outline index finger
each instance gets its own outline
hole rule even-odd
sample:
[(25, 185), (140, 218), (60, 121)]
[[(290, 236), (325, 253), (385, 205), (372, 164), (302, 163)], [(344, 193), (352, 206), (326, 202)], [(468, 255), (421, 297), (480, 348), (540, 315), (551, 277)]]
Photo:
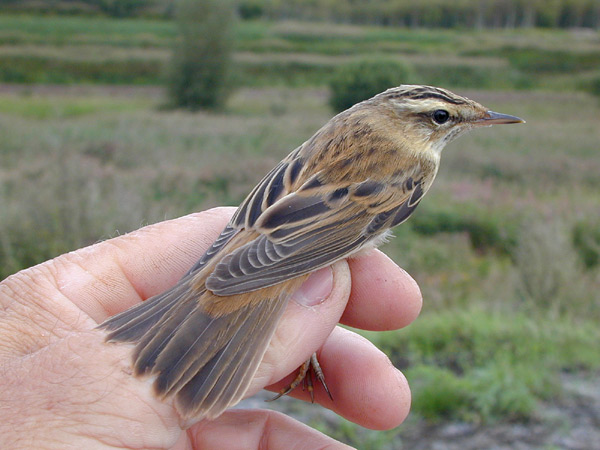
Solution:
[(233, 214), (234, 208), (217, 208), (148, 226), (131, 233), (52, 259), (55, 282), (63, 295), (98, 323), (109, 317), (169, 288), (177, 282), (202, 255), (205, 250), (216, 238)]

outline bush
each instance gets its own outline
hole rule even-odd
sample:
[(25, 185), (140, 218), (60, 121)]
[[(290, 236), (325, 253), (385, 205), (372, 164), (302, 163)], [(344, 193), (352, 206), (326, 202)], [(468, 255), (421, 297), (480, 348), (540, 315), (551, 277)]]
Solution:
[(589, 92), (596, 97), (600, 99), (600, 77), (596, 77), (590, 81), (588, 86), (586, 86), (588, 91)]
[[(580, 258), (588, 269), (594, 268), (600, 264), (600, 221), (582, 221), (576, 224), (573, 229), (572, 236), (573, 244)], [(599, 96), (600, 94), (600, 82), (599, 84)]]
[(407, 82), (410, 77), (410, 68), (405, 64), (395, 61), (381, 59), (383, 60), (367, 60), (342, 66), (330, 81), (331, 96), (330, 105), (337, 112), (342, 111), (387, 89)]
[(468, 380), (457, 375), (447, 369), (433, 366), (419, 365), (408, 370), (407, 375), (411, 383), (413, 402), (413, 411), (432, 421), (436, 421), (441, 418), (463, 418), (469, 409), (474, 397), (473, 391)]
[(181, 38), (175, 49), (170, 74), (170, 95), (173, 106), (187, 108), (193, 110), (222, 108), (230, 91), (229, 74), (232, 57), (232, 26), (234, 14), (233, 2), (229, 0), (179, 0), (176, 16)]
[(239, 4), (237, 9), (239, 15), (243, 20), (247, 20), (258, 19), (264, 15), (264, 6), (261, 2), (251, 1), (243, 1)]
[(519, 276), (522, 293), (530, 306), (545, 310), (553, 314), (572, 312), (578, 305), (573, 285), (569, 280), (575, 280), (579, 275), (579, 269), (575, 253), (569, 241), (568, 232), (560, 222), (543, 220), (538, 219), (525, 222), (520, 233), (518, 244), (515, 251), (515, 262)]

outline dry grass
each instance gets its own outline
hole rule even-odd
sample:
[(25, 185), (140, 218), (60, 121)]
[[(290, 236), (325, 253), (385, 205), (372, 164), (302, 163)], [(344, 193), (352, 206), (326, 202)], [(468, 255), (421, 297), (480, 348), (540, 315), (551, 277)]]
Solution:
[[(577, 104), (568, 93), (549, 96), (536, 94), (498, 95), (470, 91), (470, 96), (499, 111), (524, 115), (528, 125), (482, 130), (451, 145), (445, 152), (442, 172), (414, 217), (399, 228), (385, 250), (417, 279), (424, 294), (423, 316), (407, 330), (372, 336), (406, 372), (415, 390), (413, 416), (457, 418), (475, 422), (502, 419), (527, 420), (537, 417), (536, 402), (560, 399), (557, 378), (561, 370), (597, 369), (597, 322), (600, 318), (599, 267), (585, 268), (571, 241), (573, 223), (597, 216), (597, 174), (592, 144), (600, 139), (593, 113), (596, 103), (582, 96)], [(236, 205), (266, 171), (331, 117), (325, 91), (317, 89), (246, 89), (233, 96), (226, 111), (216, 114), (160, 111), (160, 93), (149, 89), (47, 88), (27, 90), (22, 102), (28, 105), (24, 114), (16, 89), (0, 92), (0, 249), (0, 278), (59, 254), (161, 220), (221, 204)], [(377, 437), (376, 449), (398, 441), (397, 430)], [(358, 428), (348, 425), (344, 440), (361, 444)], [(87, 106), (72, 114), (63, 114), (74, 102)], [(424, 235), (416, 224), (428, 223), (431, 233)], [(329, 434), (341, 429), (336, 422)], [(568, 154), (563, 150), (571, 135)], [(462, 365), (456, 369), (457, 353)], [(583, 130), (591, 135), (575, 136)]]
[[(223, 114), (169, 112), (157, 110), (161, 98), (157, 92), (73, 88), (77, 95), (62, 87), (57, 95), (47, 88), (24, 93), (0, 93), (0, 110), (3, 138), (0, 150), (0, 194), (4, 210), (0, 220), (2, 275), (59, 253), (151, 222), (220, 204), (236, 205), (267, 170), (330, 118), (324, 90), (256, 89), (239, 91)], [(498, 111), (521, 115), (528, 120), (527, 125), (480, 130), (447, 148), (439, 178), (415, 218), (447, 210), (458, 221), (471, 220), (464, 231), (423, 236), (412, 229), (411, 222), (397, 230), (398, 236), (386, 250), (415, 276), (424, 289), (427, 310), (480, 302), (499, 305), (523, 304), (525, 297), (545, 297), (547, 280), (559, 285), (563, 306), (572, 293), (578, 304), (597, 303), (596, 276), (582, 273), (569, 234), (575, 221), (597, 214), (597, 189), (600, 184), (596, 142), (600, 139), (592, 113), (596, 102), (583, 96), (518, 93), (507, 95), (479, 92), (465, 93)], [(526, 261), (540, 251), (540, 261), (553, 261), (569, 250), (569, 276), (557, 276), (558, 267), (537, 266), (541, 273), (530, 274)], [(53, 242), (40, 252), (39, 232)], [(473, 241), (473, 225), (482, 235)], [(493, 240), (479, 248), (481, 239)], [(531, 286), (524, 289), (523, 276)]]

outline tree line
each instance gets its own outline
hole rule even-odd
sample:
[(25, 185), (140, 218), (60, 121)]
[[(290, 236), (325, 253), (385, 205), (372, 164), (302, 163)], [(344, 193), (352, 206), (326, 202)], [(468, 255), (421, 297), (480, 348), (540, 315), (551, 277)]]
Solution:
[(241, 11), (253, 4), (255, 13), (259, 10), (264, 14), (274, 18), (307, 19), (319, 19), (347, 23), (395, 26), (452, 28), (456, 27), (475, 28), (508, 28), (531, 27), (568, 28), (578, 27), (600, 28), (600, 0), (456, 0), (451, 2), (444, 0), (422, 0), (418, 1), (404, 0), (249, 0), (240, 4)]
[[(563, 28), (600, 28), (600, 0), (457, 0), (450, 2), (445, 0), (236, 0), (237, 14), (243, 19), (264, 19), (319, 20), (355, 24), (394, 26), (450, 28), (458, 27), (471, 28), (509, 28), (532, 27)], [(167, 0), (0, 0), (0, 11), (27, 12), (58, 14), (77, 14), (104, 15), (114, 17), (153, 17), (172, 18), (177, 1)], [(201, 3), (206, 0), (196, 0)]]

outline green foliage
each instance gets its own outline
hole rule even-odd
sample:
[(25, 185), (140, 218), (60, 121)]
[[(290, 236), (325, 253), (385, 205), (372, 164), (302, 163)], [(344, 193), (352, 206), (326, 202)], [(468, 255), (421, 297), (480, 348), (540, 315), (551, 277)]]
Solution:
[(76, 97), (59, 100), (55, 97), (38, 97), (25, 94), (17, 97), (0, 97), (0, 113), (31, 119), (39, 120), (62, 119), (102, 113), (114, 113), (137, 110), (141, 107), (150, 107), (153, 103), (145, 99), (117, 98), (104, 97), (102, 98)]
[[(433, 85), (487, 89), (498, 84), (497, 70), (491, 67), (467, 65), (455, 65), (429, 64), (428, 65), (418, 66), (414, 69), (423, 79), (426, 84)], [(503, 84), (506, 84), (507, 79)]]
[(508, 48), (502, 51), (507, 58), (512, 66), (522, 71), (536, 74), (551, 73), (570, 73), (576, 70), (588, 70), (597, 68), (600, 64), (600, 52), (594, 52), (578, 53), (570, 51), (531, 49), (518, 49)]
[[(236, 30), (238, 81), (245, 86), (265, 86), (269, 89), (242, 89), (230, 100), (225, 114), (189, 114), (183, 111), (155, 111), (153, 100), (160, 89), (118, 89), (119, 95), (100, 86), (69, 88), (27, 86), (25, 95), (13, 95), (14, 86), (7, 86), (0, 97), (0, 205), (0, 277), (62, 253), (147, 223), (222, 204), (237, 205), (262, 174), (331, 117), (320, 89), (290, 89), (286, 86), (322, 86), (333, 69), (372, 54), (401, 58), (415, 68), (415, 82), (490, 88), (490, 92), (465, 92), (491, 108), (529, 118), (527, 126), (478, 131), (448, 150), (435, 185), (413, 218), (399, 229), (387, 250), (419, 281), (425, 300), (423, 317), (406, 330), (376, 338), (408, 374), (415, 396), (414, 410), (433, 420), (441, 416), (470, 421), (532, 418), (537, 401), (557, 396), (559, 371), (597, 370), (598, 278), (597, 174), (595, 98), (566, 91), (598, 74), (585, 57), (573, 60), (588, 72), (533, 71), (510, 63), (506, 45), (538, 52), (571, 50), (575, 54), (593, 54), (596, 41), (587, 34), (551, 32), (540, 30), (490, 32), (358, 27), (328, 24), (246, 21)], [(0, 74), (13, 81), (37, 83), (160, 83), (160, 69), (177, 36), (172, 21), (60, 17), (0, 16)], [(381, 435), (337, 423), (328, 430), (365, 448), (386, 448)], [(564, 229), (535, 232), (530, 242), (520, 225), (524, 212), (565, 219)], [(543, 280), (554, 276), (562, 282), (560, 308), (551, 308), (556, 297), (540, 283), (531, 284), (532, 295), (522, 285), (522, 278)], [(551, 93), (491, 92), (532, 81), (541, 89), (560, 86)], [(569, 277), (555, 274), (573, 247), (590, 270), (583, 270), (569, 260)], [(533, 252), (541, 252), (543, 264), (531, 264)], [(514, 249), (524, 242), (529, 243), (518, 258)], [(480, 306), (465, 313), (464, 305)]]
[(229, 77), (230, 73), (232, 46), (233, 2), (229, 0), (179, 0), (177, 11), (177, 21), (182, 40), (176, 46), (170, 69), (169, 93), (172, 105), (193, 110), (222, 108), (232, 88)]
[(509, 223), (494, 215), (484, 214), (479, 211), (470, 211), (458, 208), (444, 209), (439, 208), (433, 209), (426, 206), (422, 206), (408, 224), (419, 234), (428, 236), (440, 233), (467, 233), (474, 249), (481, 251), (493, 250), (503, 254), (510, 255), (515, 247), (517, 239), (515, 224)]
[(588, 219), (590, 220), (582, 220), (575, 224), (572, 233), (572, 238), (573, 244), (585, 266), (589, 269), (597, 267), (600, 263), (600, 220)]
[(526, 420), (535, 417), (537, 402), (556, 396), (560, 392), (557, 374), (559, 370), (597, 369), (600, 363), (594, 354), (600, 334), (593, 324), (574, 326), (569, 319), (551, 319), (514, 312), (503, 314), (472, 308), (466, 311), (439, 311), (425, 315), (405, 330), (378, 334), (368, 334), (406, 374), (413, 391), (413, 410), (431, 420), (447, 418), (478, 422), (501, 419)]
[(245, 0), (239, 2), (237, 9), (240, 16), (244, 20), (250, 20), (259, 18), (264, 15), (264, 9), (265, 5), (261, 1), (255, 0)]
[(235, 79), (240, 85), (251, 86), (286, 86), (290, 87), (307, 86), (315, 86), (322, 85), (330, 76), (331, 72), (335, 68), (330, 64), (323, 64), (319, 62), (301, 61), (288, 60), (282, 59), (283, 60), (253, 61), (252, 62), (240, 61), (236, 62), (236, 69), (237, 75)]
[(109, 16), (118, 18), (138, 16), (143, 8), (149, 6), (152, 2), (145, 0), (92, 0), (99, 7), (100, 11)]
[(0, 80), (11, 83), (25, 83), (29, 84), (44, 83), (62, 84), (79, 83), (126, 84), (155, 84), (161, 81), (160, 76), (162, 65), (159, 61), (146, 60), (140, 59), (93, 61), (82, 61), (33, 56), (18, 56), (0, 56)]
[[(422, 27), (467, 27), (472, 28), (557, 27), (566, 28), (579, 27), (598, 28), (600, 20), (595, 0), (555, 0), (551, 2), (525, 2), (497, 0), (464, 0), (460, 2), (441, 2), (437, 0), (422, 0), (418, 2), (407, 0), (372, 0), (368, 2), (358, 2), (354, 0), (289, 0), (285, 1), (261, 0), (246, 0), (240, 2), (239, 11), (242, 17), (252, 18), (264, 15), (273, 18), (283, 17), (296, 20), (317, 19), (334, 19), (339, 22), (362, 24)], [(32, 0), (0, 0), (0, 9), (12, 11), (27, 11), (37, 13), (55, 14), (63, 12), (79, 14), (104, 14), (115, 17), (146, 15), (168, 16), (171, 10), (169, 1), (149, 0), (54, 0), (47, 2)]]
[(43, 14), (54, 15), (58, 14), (71, 15), (103, 15), (116, 18), (135, 17), (152, 15), (165, 17), (170, 10), (168, 3), (160, 0), (56, 0), (47, 1), (27, 0), (0, 0), (0, 11), (4, 10), (14, 12), (23, 12), (37, 14)]
[(474, 371), (471, 381), (472, 392), (477, 394), (473, 396), (472, 407), (468, 414), (478, 413), (485, 420), (522, 421), (526, 422), (536, 417), (536, 409), (540, 400), (549, 398), (556, 395), (558, 391), (558, 381), (548, 377), (539, 375), (539, 370), (527, 364), (515, 364), (505, 363), (501, 360)]
[(587, 83), (587, 86), (585, 86), (588, 92), (589, 92), (596, 97), (600, 98), (600, 76), (597, 76)]
[(408, 82), (410, 75), (410, 68), (405, 64), (396, 61), (383, 59), (372, 59), (341, 66), (329, 83), (331, 92), (330, 105), (337, 112), (342, 111), (387, 89)]
[[(230, 83), (237, 86), (324, 86), (341, 66), (367, 59), (381, 60), (398, 59), (413, 68), (413, 82), (453, 88), (475, 88), (499, 90), (535, 88), (557, 90), (589, 89), (596, 59), (593, 36), (562, 34), (541, 30), (489, 32), (490, 31), (438, 30), (352, 26), (326, 23), (249, 21), (241, 21), (232, 32), (235, 43), (235, 70), (230, 70)], [(0, 15), (0, 82), (73, 84), (78, 83), (127, 84), (164, 84), (164, 66), (173, 66), (166, 49), (184, 45), (177, 35), (175, 21), (139, 19), (125, 19), (113, 20), (101, 17), (49, 17)], [(554, 61), (565, 53), (574, 55), (567, 58), (571, 72), (552, 70), (533, 72), (527, 64), (530, 53), (533, 61)], [(523, 61), (511, 63), (511, 58)]]
[(419, 365), (406, 370), (406, 375), (411, 385), (413, 411), (427, 419), (435, 422), (443, 419), (462, 418), (468, 414), (474, 395), (473, 387), (469, 381), (457, 375), (448, 369), (434, 366)]
[(340, 417), (334, 422), (322, 416), (318, 416), (307, 424), (318, 430), (339, 441), (352, 445), (353, 448), (371, 450), (397, 450), (401, 439), (398, 435), (399, 429), (385, 430), (370, 430), (346, 419)]

